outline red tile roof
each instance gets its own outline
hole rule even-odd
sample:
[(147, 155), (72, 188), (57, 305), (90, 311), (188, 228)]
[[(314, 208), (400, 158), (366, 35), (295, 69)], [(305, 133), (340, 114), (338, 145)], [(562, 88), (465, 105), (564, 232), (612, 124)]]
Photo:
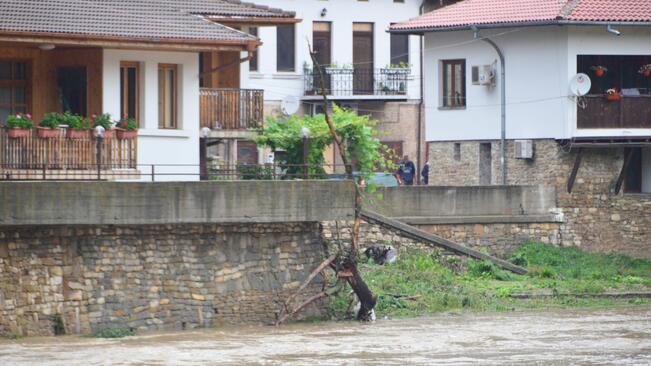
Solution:
[(651, 23), (651, 0), (481, 0), (465, 0), (431, 12), (406, 22), (396, 24), (391, 27), (391, 31), (431, 31), (467, 28), (471, 25), (514, 26), (529, 24), (561, 24), (571, 22), (638, 22)]

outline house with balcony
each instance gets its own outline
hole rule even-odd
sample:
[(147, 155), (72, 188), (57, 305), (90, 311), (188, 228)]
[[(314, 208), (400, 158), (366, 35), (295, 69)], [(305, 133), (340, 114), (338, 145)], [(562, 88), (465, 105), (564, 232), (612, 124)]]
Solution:
[(12, 138), (5, 127), (0, 131), (0, 179), (94, 179), (199, 180), (201, 172), (200, 167), (201, 127), (212, 129), (206, 138), (229, 138), (223, 131), (244, 130), (262, 123), (262, 91), (241, 89), (238, 70), (261, 43), (258, 38), (236, 29), (235, 25), (254, 24), (275, 25), (295, 22), (294, 14), (270, 7), (224, 0), (149, 0), (117, 1), (66, 0), (54, 1), (9, 0), (0, 2), (0, 123), (5, 123), (6, 116), (30, 112), (36, 125), (49, 112), (66, 112), (84, 117), (109, 113), (115, 120), (129, 116), (137, 121), (137, 137), (124, 140), (110, 133), (98, 141), (89, 133), (73, 140), (67, 132), (70, 126), (60, 126), (58, 135), (42, 139), (34, 129), (25, 137)]
[(651, 222), (651, 60), (651, 2), (631, 0), (465, 0), (391, 26), (391, 34), (421, 35), (424, 40), (424, 92), (428, 157), (431, 164), (430, 184), (441, 185), (541, 184), (555, 186), (559, 208), (566, 219), (561, 233), (563, 244), (588, 246), (596, 250), (610, 251), (626, 242), (630, 253), (648, 252)]
[[(248, 88), (264, 90), (265, 115), (314, 114), (323, 111), (324, 105), (321, 90), (325, 90), (329, 100), (349, 109), (368, 115), (379, 121), (380, 140), (395, 151), (396, 155), (409, 154), (418, 163), (420, 141), (424, 138), (420, 126), (420, 47), (419, 37), (402, 34), (390, 34), (386, 31), (392, 23), (418, 16), (425, 5), (438, 6), (451, 1), (427, 0), (376, 0), (368, 1), (346, 0), (260, 0), (256, 3), (275, 6), (294, 12), (302, 21), (297, 24), (286, 24), (267, 28), (249, 27), (244, 30), (259, 37), (263, 43), (249, 62), (242, 65), (243, 85)], [(323, 78), (318, 72), (309, 53), (310, 44), (315, 52), (317, 61), (323, 67)], [(339, 164), (334, 150), (330, 150), (328, 161)]]

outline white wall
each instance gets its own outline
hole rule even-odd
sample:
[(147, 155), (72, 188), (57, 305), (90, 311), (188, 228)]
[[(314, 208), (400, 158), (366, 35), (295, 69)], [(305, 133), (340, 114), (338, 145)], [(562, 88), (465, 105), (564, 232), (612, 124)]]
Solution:
[[(428, 33), (425, 37), (425, 73), (426, 139), (432, 141), (500, 139), (500, 67), (498, 55), (492, 47), (483, 41), (475, 40), (471, 31)], [(550, 138), (565, 134), (566, 107), (570, 102), (563, 96), (567, 95), (566, 30), (560, 27), (545, 27), (481, 31), (484, 36), (493, 35), (493, 39), (502, 49), (505, 56), (507, 104), (507, 138)], [(447, 59), (466, 59), (466, 89), (467, 105), (465, 109), (455, 110), (440, 110), (439, 79), (439, 61)], [(471, 85), (471, 66), (494, 64), (497, 72), (496, 86), (492, 87)]]
[[(141, 82), (140, 109), (141, 107), (140, 128), (138, 138), (138, 158), (139, 170), (148, 175), (152, 169), (146, 165), (184, 164), (194, 166), (156, 167), (156, 173), (191, 173), (195, 176), (157, 176), (156, 181), (173, 180), (199, 180), (199, 79), (198, 54), (189, 52), (135, 51), (127, 50), (104, 50), (103, 80), (103, 109), (117, 119), (120, 115), (120, 78), (119, 67), (121, 61), (134, 61), (140, 63)], [(177, 64), (179, 81), (178, 94), (178, 130), (162, 130), (158, 128), (158, 63)], [(150, 180), (151, 176), (143, 176), (143, 180)]]
[[(576, 130), (577, 105), (569, 96), (569, 81), (577, 72), (577, 54), (628, 55), (651, 54), (651, 32), (648, 28), (618, 27), (623, 36), (616, 37), (606, 32), (606, 27), (550, 26), (511, 29), (484, 30), (480, 33), (485, 36), (492, 35), (494, 40), (502, 49), (505, 55), (506, 65), (507, 122), (506, 133), (508, 139), (534, 139), (551, 138), (560, 139), (583, 136), (637, 136), (651, 134), (651, 130), (619, 130), (615, 129), (599, 130)], [(499, 58), (492, 47), (481, 41), (474, 40), (471, 31), (428, 33), (425, 37), (425, 74), (426, 140), (432, 141), (500, 139), (500, 94), (499, 63), (495, 66), (498, 73), (495, 88), (471, 85), (471, 66), (493, 63)], [(467, 107), (462, 110), (439, 110), (439, 60), (466, 58), (466, 77)]]
[[(386, 31), (391, 23), (403, 21), (418, 16), (421, 0), (407, 0), (403, 3), (396, 3), (392, 0), (371, 0), (367, 2), (354, 0), (256, 0), (255, 3), (297, 12), (295, 16), (303, 21), (296, 25), (296, 72), (276, 72), (276, 27), (259, 27), (259, 36), (263, 43), (258, 52), (259, 72), (249, 73), (248, 63), (242, 64), (242, 88), (259, 88), (265, 90), (265, 99), (269, 101), (279, 101), (289, 94), (300, 98), (304, 94), (303, 67), (305, 62), (312, 65), (307, 44), (308, 38), (312, 43), (312, 21), (332, 21), (332, 61), (340, 65), (352, 63), (353, 48), (352, 41), (352, 22), (374, 22), (374, 50), (375, 68), (382, 68), (390, 63), (390, 35)], [(413, 80), (408, 84), (409, 99), (419, 99), (419, 36), (410, 36), (410, 57), (409, 61), (412, 67)], [(320, 14), (323, 8), (327, 9), (327, 15), (322, 18)]]

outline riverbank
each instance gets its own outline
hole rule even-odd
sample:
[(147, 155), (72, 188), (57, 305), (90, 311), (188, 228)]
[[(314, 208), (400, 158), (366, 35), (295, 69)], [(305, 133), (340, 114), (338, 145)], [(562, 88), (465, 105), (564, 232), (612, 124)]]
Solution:
[[(445, 257), (438, 253), (427, 253), (416, 251), (402, 252), (396, 264), (380, 266), (370, 262), (360, 265), (361, 274), (378, 297), (376, 312), (378, 318), (423, 316), (443, 312), (498, 311), (497, 312), (532, 309), (608, 307), (627, 305), (639, 305), (651, 303), (648, 295), (651, 291), (651, 261), (616, 255), (604, 255), (588, 253), (575, 248), (562, 248), (531, 242), (525, 244), (515, 251), (509, 259), (513, 263), (526, 267), (530, 272), (526, 275), (518, 275), (499, 269), (489, 262), (469, 260), (463, 263), (458, 257)], [(340, 319), (348, 317), (349, 296), (344, 292), (331, 300), (330, 306), (334, 318)]]

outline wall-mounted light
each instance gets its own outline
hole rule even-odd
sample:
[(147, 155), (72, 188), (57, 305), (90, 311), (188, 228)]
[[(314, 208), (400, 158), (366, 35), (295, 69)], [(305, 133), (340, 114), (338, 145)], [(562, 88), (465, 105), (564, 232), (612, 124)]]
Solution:
[(55, 49), (56, 46), (53, 44), (42, 44), (38, 46), (39, 49), (45, 51), (49, 51)]
[(321, 17), (325, 17), (327, 14), (328, 10), (325, 8), (323, 8), (320, 13)]
[(94, 128), (94, 134), (96, 138), (103, 138), (105, 132), (105, 128), (100, 125), (99, 125)]
[(607, 27), (607, 32), (608, 32), (616, 36), (620, 36), (621, 34), (621, 32), (611, 27), (613, 26), (609, 24)]

